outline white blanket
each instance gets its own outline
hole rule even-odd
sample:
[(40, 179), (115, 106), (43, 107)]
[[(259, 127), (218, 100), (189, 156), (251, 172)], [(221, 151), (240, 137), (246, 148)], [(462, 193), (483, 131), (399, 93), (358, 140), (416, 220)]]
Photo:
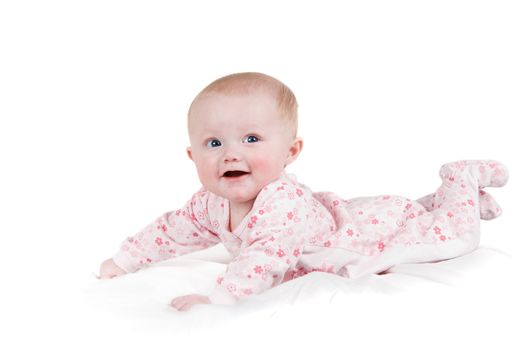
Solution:
[(173, 296), (193, 293), (206, 294), (213, 286), (215, 276), (223, 270), (230, 257), (222, 244), (212, 248), (158, 264), (150, 268), (112, 280), (98, 280), (94, 278), (83, 289), (84, 301), (93, 314), (91, 319), (98, 319), (95, 334), (106, 337), (108, 347), (112, 344), (120, 348), (142, 349), (146, 347), (165, 346), (169, 348), (210, 348), (214, 346), (228, 349), (302, 347), (338, 346), (345, 348), (379, 349), (383, 346), (412, 349), (480, 348), (526, 349), (527, 342), (521, 335), (525, 328), (522, 324), (526, 313), (526, 289), (519, 283), (521, 278), (512, 257), (500, 250), (485, 246), (467, 255), (451, 260), (435, 263), (399, 265), (383, 275), (371, 275), (354, 280), (327, 273), (316, 272), (288, 282), (232, 306), (216, 305), (198, 305), (186, 312), (178, 312), (167, 305)]

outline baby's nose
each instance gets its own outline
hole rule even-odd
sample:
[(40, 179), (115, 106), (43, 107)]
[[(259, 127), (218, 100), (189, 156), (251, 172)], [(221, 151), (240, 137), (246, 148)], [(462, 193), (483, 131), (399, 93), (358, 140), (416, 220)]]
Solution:
[(236, 161), (240, 160), (240, 157), (237, 151), (232, 148), (228, 148), (224, 154), (224, 162)]
[(239, 159), (239, 157), (231, 153), (232, 154), (226, 154), (224, 157), (224, 162), (238, 161)]

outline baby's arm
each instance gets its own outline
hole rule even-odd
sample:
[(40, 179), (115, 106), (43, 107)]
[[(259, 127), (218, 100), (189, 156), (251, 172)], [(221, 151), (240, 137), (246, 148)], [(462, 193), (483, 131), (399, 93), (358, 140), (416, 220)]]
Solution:
[(182, 209), (165, 213), (134, 236), (123, 241), (119, 252), (110, 259), (104, 261), (100, 267), (101, 278), (110, 278), (136, 271), (153, 263), (179, 256), (210, 247), (220, 241), (217, 235), (209, 230), (209, 225), (206, 206), (208, 193), (204, 191), (199, 191), (192, 197)]

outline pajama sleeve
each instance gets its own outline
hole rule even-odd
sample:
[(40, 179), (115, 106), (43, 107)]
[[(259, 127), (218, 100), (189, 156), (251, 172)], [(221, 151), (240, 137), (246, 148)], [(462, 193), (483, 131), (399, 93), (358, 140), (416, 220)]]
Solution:
[(260, 205), (253, 209), (247, 221), (241, 248), (239, 255), (228, 264), (226, 271), (217, 278), (215, 286), (209, 297), (213, 304), (234, 304), (241, 298), (254, 294), (258, 294), (279, 284), (288, 270), (296, 265), (301, 255), (307, 231), (307, 202), (301, 190), (292, 185), (268, 190), (276, 192)]
[(134, 272), (150, 264), (186, 254), (199, 250), (205, 249), (220, 242), (218, 235), (210, 230), (211, 226), (208, 217), (207, 202), (209, 193), (202, 189), (190, 199), (182, 209), (165, 213), (132, 237), (128, 237), (121, 245), (119, 252), (113, 256), (114, 263), (127, 272)]

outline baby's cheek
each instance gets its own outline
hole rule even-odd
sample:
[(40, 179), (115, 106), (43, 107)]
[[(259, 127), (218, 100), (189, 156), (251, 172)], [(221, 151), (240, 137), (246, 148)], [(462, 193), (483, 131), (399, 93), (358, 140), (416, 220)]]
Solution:
[(258, 169), (262, 171), (270, 171), (272, 170), (274, 166), (273, 167), (274, 162), (273, 161), (269, 156), (261, 155), (259, 156), (255, 156), (253, 159), (252, 163), (253, 168)]
[(268, 155), (261, 155), (253, 158), (252, 165), (252, 169), (259, 172), (261, 174), (274, 177), (280, 174), (284, 168), (284, 167), (279, 161), (278, 157), (275, 158)]
[(215, 164), (212, 162), (203, 161), (203, 160), (199, 162), (195, 162), (196, 167), (197, 169), (198, 175), (202, 184), (207, 184), (215, 180), (215, 176), (217, 174), (213, 171), (211, 171), (211, 169), (215, 169)]

